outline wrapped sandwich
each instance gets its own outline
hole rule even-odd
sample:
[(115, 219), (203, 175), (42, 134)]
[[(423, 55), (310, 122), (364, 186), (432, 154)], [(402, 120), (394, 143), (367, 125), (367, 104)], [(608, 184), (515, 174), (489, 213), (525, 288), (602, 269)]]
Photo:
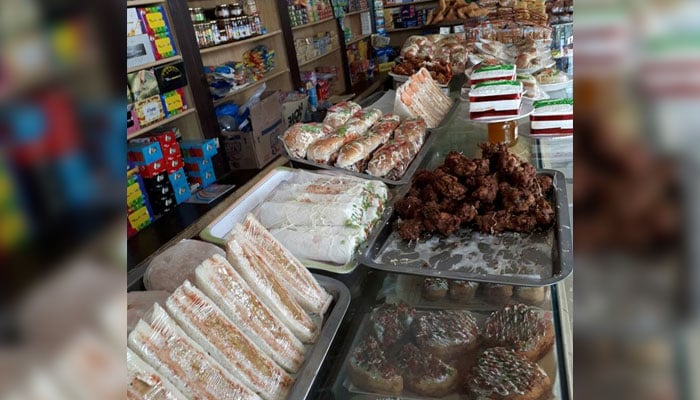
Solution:
[(305, 158), (308, 147), (314, 142), (332, 133), (333, 129), (330, 125), (319, 123), (296, 123), (286, 131), (282, 137), (282, 141), (288, 154), (292, 157), (301, 158), (301, 159)]
[(444, 94), (425, 68), (421, 68), (418, 72), (410, 77), (409, 80), (398, 88), (394, 105), (394, 113), (403, 117), (420, 117), (424, 119), (429, 128), (437, 127), (441, 122), (452, 106), (452, 101), (445, 93)]
[(396, 115), (392, 114), (386, 114), (362, 137), (343, 146), (340, 151), (336, 162), (336, 166), (342, 168), (358, 172), (364, 171), (369, 160), (371, 153), (381, 145), (385, 143), (390, 139), (395, 128), (399, 126), (400, 122), (400, 118)]
[(336, 104), (328, 109), (325, 117), (323, 123), (334, 129), (338, 128), (343, 125), (353, 116), (362, 109), (361, 106), (356, 103), (350, 101), (348, 102), (343, 102)]
[(396, 129), (393, 140), (386, 144), (376, 151), (368, 165), (367, 171), (369, 175), (380, 177), (386, 177), (392, 179), (398, 179), (404, 174), (408, 166), (419, 151), (424, 142), (427, 127), (425, 121), (421, 118), (407, 119)]
[(337, 158), (338, 152), (342, 146), (359, 138), (366, 133), (375, 122), (378, 121), (382, 114), (380, 110), (372, 108), (363, 110), (359, 112), (348, 120), (345, 124), (341, 126), (331, 135), (316, 141), (309, 146), (307, 152), (307, 158), (315, 162), (323, 164), (333, 164)]

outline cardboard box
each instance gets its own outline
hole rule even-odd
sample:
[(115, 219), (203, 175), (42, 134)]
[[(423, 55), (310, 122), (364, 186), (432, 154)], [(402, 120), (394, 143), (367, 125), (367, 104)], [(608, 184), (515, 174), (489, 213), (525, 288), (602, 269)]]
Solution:
[(185, 159), (185, 170), (190, 171), (200, 171), (211, 167), (211, 159)]
[(138, 13), (143, 23), (144, 32), (153, 35), (165, 33), (169, 33), (170, 29), (165, 9), (162, 5), (139, 8)]
[(177, 63), (163, 66), (155, 67), (154, 70), (158, 84), (161, 93), (165, 93), (182, 87), (188, 84), (183, 62), (179, 62)]
[(283, 117), (286, 123), (286, 127), (288, 128), (295, 124), (295, 123), (302, 122), (304, 117), (308, 111), (308, 102), (309, 98), (307, 94), (303, 99), (299, 100), (291, 101), (287, 101), (282, 104)]
[(127, 37), (127, 68), (130, 69), (142, 65), (154, 62), (155, 58), (150, 38), (147, 34), (138, 35)]
[(185, 184), (183, 185), (187, 185), (187, 178), (184, 170), (181, 168), (169, 174), (168, 177), (169, 181), (173, 187), (179, 186)]
[(207, 140), (190, 140), (181, 142), (180, 145), (183, 157), (184, 157), (188, 163), (191, 159), (203, 160), (201, 159), (209, 159), (216, 155), (218, 146), (216, 139), (209, 139)]
[(128, 143), (128, 156), (131, 161), (140, 166), (150, 164), (155, 161), (160, 160), (163, 156), (159, 142), (147, 143), (149, 142), (132, 141)]
[(180, 204), (185, 201), (191, 197), (191, 193), (189, 184), (185, 178), (185, 182), (174, 186), (174, 194), (177, 204)]
[(254, 169), (263, 167), (279, 155), (282, 151), (282, 144), (279, 138), (287, 129), (277, 91), (269, 91), (263, 93), (261, 101), (250, 108), (250, 116), (252, 131), (248, 132), (240, 132), (224, 133), (224, 146), (231, 169)]
[(184, 164), (183, 159), (180, 157), (169, 157), (164, 159), (166, 171), (169, 175), (170, 174), (177, 171), (178, 170), (183, 168)]
[(144, 33), (142, 26), (142, 22), (140, 18), (139, 14), (136, 8), (130, 7), (127, 10), (127, 37), (135, 36), (140, 35)]
[(186, 103), (184, 89), (180, 88), (160, 95), (163, 105), (164, 111), (167, 117), (175, 115), (187, 110), (187, 105)]
[(128, 106), (127, 104), (127, 133), (132, 133), (138, 131), (140, 128), (139, 122), (134, 109), (134, 105), (133, 104), (129, 104)]
[(156, 75), (153, 69), (143, 69), (127, 75), (127, 81), (135, 102), (141, 101), (160, 94)]
[(138, 102), (134, 106), (140, 127), (148, 126), (165, 118), (163, 107), (160, 96), (157, 95)]
[(152, 43), (153, 51), (156, 60), (159, 60), (175, 56), (177, 52), (174, 41), (171, 34), (169, 32), (167, 33), (156, 34), (150, 38)]

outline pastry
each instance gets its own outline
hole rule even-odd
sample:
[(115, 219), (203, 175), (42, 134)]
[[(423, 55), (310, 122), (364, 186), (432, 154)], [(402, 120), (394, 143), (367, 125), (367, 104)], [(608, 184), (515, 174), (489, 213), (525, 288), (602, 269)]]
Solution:
[(480, 83), (473, 86), (469, 93), (469, 115), (471, 119), (486, 117), (502, 117), (517, 116), (520, 110), (523, 88), (521, 82), (510, 80), (500, 80)]
[(398, 304), (384, 304), (375, 310), (371, 317), (373, 333), (383, 347), (387, 349), (403, 339), (407, 334), (415, 316), (415, 309), (405, 304), (402, 303)]
[(509, 285), (493, 284), (483, 284), (482, 287), (483, 292), (488, 302), (500, 304), (507, 303), (511, 298), (513, 294), (513, 286)]
[(382, 116), (382, 112), (375, 108), (368, 108), (360, 111), (349, 119), (346, 123), (336, 129), (334, 133), (327, 137), (322, 138), (312, 143), (307, 150), (307, 158), (312, 161), (323, 164), (327, 164), (331, 165), (335, 163), (338, 153), (342, 146), (351, 142), (359, 138), (368, 131), (371, 126)]
[(392, 140), (378, 149), (373, 155), (367, 166), (367, 173), (372, 176), (385, 177), (392, 179), (398, 179), (403, 175), (413, 159), (420, 150), (423, 145), (426, 133), (427, 126), (425, 120), (419, 117), (405, 119), (396, 129)]
[(285, 132), (282, 137), (282, 141), (287, 151), (290, 156), (303, 159), (306, 155), (308, 147), (314, 142), (330, 134), (333, 130), (332, 126), (319, 123), (296, 123), (288, 129)]
[(349, 362), (349, 375), (353, 384), (363, 389), (376, 393), (381, 393), (395, 395), (400, 395), (403, 390), (403, 379), (398, 370), (391, 362), (387, 360), (386, 356), (380, 345), (374, 337), (370, 336), (364, 340), (354, 349)]
[(485, 350), (471, 369), (466, 381), (466, 389), (472, 399), (513, 400), (535, 400), (544, 398), (551, 389), (551, 380), (538, 365), (518, 355), (509, 349), (499, 347)]
[(450, 366), (430, 353), (423, 351), (410, 342), (403, 346), (398, 353), (397, 358), (397, 364), (402, 372), (405, 387), (409, 390), (423, 396), (438, 397), (445, 396), (456, 389), (458, 373), (456, 369)]
[(475, 349), (478, 343), (479, 331), (475, 320), (469, 311), (463, 310), (443, 310), (424, 314), (416, 318), (413, 329), (418, 347), (443, 360), (453, 359), (462, 356), (467, 352)]
[(515, 65), (509, 64), (501, 64), (499, 65), (492, 65), (479, 67), (474, 70), (470, 77), (470, 83), (472, 87), (480, 83), (492, 81), (499, 81), (504, 80), (511, 81), (515, 80), (516, 74), (516, 69)]
[(472, 300), (479, 286), (477, 282), (466, 281), (460, 280), (450, 280), (449, 283), (448, 293), (450, 299), (456, 302), (462, 303), (466, 303)]
[(442, 278), (437, 278), (429, 277), (424, 279), (422, 287), (422, 295), (426, 300), (433, 301), (439, 300), (445, 298), (448, 290), (448, 284), (447, 280)]
[(343, 146), (340, 150), (337, 158), (336, 165), (338, 167), (362, 173), (365, 169), (372, 152), (391, 138), (394, 129), (398, 127), (400, 123), (400, 119), (397, 115), (391, 114), (386, 114), (372, 127), (366, 135), (358, 139)]
[(512, 348), (516, 353), (530, 360), (536, 362), (553, 347), (554, 339), (554, 328), (550, 319), (533, 307), (522, 304), (508, 305), (501, 310), (492, 313), (486, 321), (483, 336), (484, 341), (487, 346)]
[(338, 103), (329, 108), (323, 122), (323, 124), (330, 126), (334, 130), (345, 124), (352, 116), (359, 112), (363, 108), (358, 104), (349, 100), (348, 102), (344, 102)]
[(526, 303), (535, 305), (540, 304), (545, 300), (547, 290), (547, 286), (542, 286), (538, 287), (515, 287), (515, 298), (521, 301)]
[(534, 111), (530, 116), (531, 126), (531, 134), (535, 135), (540, 134), (551, 134), (562, 135), (574, 133), (573, 118), (573, 98), (561, 99), (539, 100), (533, 103)]

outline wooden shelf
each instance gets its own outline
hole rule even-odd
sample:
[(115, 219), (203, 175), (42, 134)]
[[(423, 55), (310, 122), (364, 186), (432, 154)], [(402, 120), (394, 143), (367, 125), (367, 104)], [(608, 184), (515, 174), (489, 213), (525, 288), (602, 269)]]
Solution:
[(325, 57), (341, 49), (339, 48), (341, 47), (337, 47), (323, 54), (310, 59), (306, 61), (302, 62), (299, 63), (299, 67), (306, 65)]
[(370, 37), (372, 35), (370, 34), (365, 34), (367, 35), (362, 35), (358, 37), (352, 39), (346, 43), (346, 45), (350, 45), (362, 40)]
[(277, 30), (263, 35), (259, 35), (254, 37), (242, 40), (232, 42), (211, 47), (200, 49), (200, 53), (203, 54), (220, 51), (225, 49), (230, 48), (244, 44), (250, 43), (272, 37), (281, 33), (281, 30)]
[(156, 123), (140, 129), (138, 131), (127, 134), (127, 140), (132, 139), (150, 131), (179, 119), (196, 112), (195, 108), (189, 108), (189, 109), (178, 114), (162, 120)]
[(243, 87), (233, 91), (228, 94), (220, 99), (212, 101), (215, 107), (226, 102), (230, 100), (235, 96), (248, 89), (253, 88), (263, 83), (283, 75), (289, 72), (289, 68), (282, 69), (283, 70), (266, 74), (261, 80), (254, 82)]
[(369, 12), (371, 10), (369, 8), (365, 9), (356, 11), (349, 12), (344, 15), (344, 17), (355, 15), (357, 15), (365, 12)]
[(383, 8), (392, 8), (410, 5), (422, 4), (427, 3), (434, 3), (438, 1), (436, 0), (413, 0), (415, 1), (400, 3), (389, 4), (385, 4), (384, 3)]
[(127, 70), (127, 74), (138, 71), (144, 69), (150, 68), (168, 63), (182, 60), (182, 56), (178, 55), (164, 59), (159, 60), (155, 62), (144, 64), (131, 68)]
[(387, 29), (385, 30), (387, 33), (398, 32), (415, 30), (419, 30), (430, 26), (427, 25), (422, 25), (420, 26), (404, 28)]
[(336, 17), (332, 17), (328, 18), (313, 22), (302, 25), (292, 27), (293, 32), (295, 30), (301, 29), (309, 27), (323, 23), (334, 20), (335, 18)]
[(414, 30), (427, 29), (436, 29), (441, 27), (445, 27), (459, 25), (465, 23), (465, 20), (456, 20), (454, 21), (442, 22), (438, 24), (419, 25), (415, 27), (401, 28), (391, 29), (386, 29), (387, 34), (388, 33), (406, 31)]
[(145, 5), (154, 4), (164, 3), (166, 1), (164, 0), (136, 0), (132, 1), (126, 1), (127, 7), (134, 6), (141, 6)]

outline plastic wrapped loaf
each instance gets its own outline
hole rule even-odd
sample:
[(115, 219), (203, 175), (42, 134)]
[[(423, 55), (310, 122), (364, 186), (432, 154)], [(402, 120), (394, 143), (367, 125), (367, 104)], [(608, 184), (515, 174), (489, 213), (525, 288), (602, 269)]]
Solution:
[(326, 116), (324, 119), (323, 123), (329, 125), (334, 129), (338, 128), (346, 123), (351, 117), (362, 109), (360, 105), (354, 102), (348, 101), (350, 102), (342, 102), (335, 105), (328, 109)]
[(306, 311), (317, 314), (324, 315), (334, 298), (322, 288), (306, 267), (269, 232), (252, 214), (248, 214), (242, 224), (245, 236), (258, 245), (272, 265), (272, 269), (277, 272), (286, 287), (292, 288), (291, 293), (298, 302)]
[(272, 229), (271, 233), (291, 251), (299, 257), (305, 259), (327, 261), (341, 265), (346, 264), (352, 260), (356, 249), (367, 237), (366, 231), (358, 227), (333, 226), (324, 227), (297, 226), (277, 229)]
[(314, 142), (332, 133), (333, 129), (330, 125), (319, 123), (297, 123), (292, 126), (286, 131), (282, 137), (282, 141), (285, 147), (287, 152), (290, 156), (303, 159), (306, 155), (308, 147)]
[(366, 135), (356, 140), (345, 145), (340, 149), (336, 164), (337, 167), (353, 170), (359, 172), (363, 171), (370, 156), (371, 152), (389, 140), (395, 128), (399, 126), (401, 118), (393, 114), (386, 114), (373, 126)]
[(205, 349), (210, 355), (250, 389), (266, 400), (281, 400), (285, 398), (293, 383), (293, 379), (270, 358), (266, 355), (252, 342), (245, 335), (212, 301), (187, 280), (167, 299), (166, 306), (168, 311), (186, 332), (191, 337)]
[(223, 256), (215, 255), (196, 268), (196, 277), (197, 287), (201, 289), (261, 350), (286, 370), (293, 373), (297, 372), (304, 359), (305, 350), (303, 345), (276, 315), (272, 313), (261, 301), (245, 281)]
[(162, 376), (152, 367), (135, 354), (131, 349), (127, 348), (127, 352), (126, 356), (127, 362), (127, 400), (133, 400), (147, 399), (150, 400), (187, 400), (187, 398), (170, 382)]
[(140, 320), (128, 337), (129, 347), (164, 375), (169, 377), (174, 385), (179, 389), (189, 398), (208, 399), (212, 400), (229, 398), (242, 399), (261, 399), (258, 395), (251, 391), (210, 356), (201, 347), (185, 334), (182, 330), (159, 305), (155, 304), (148, 321)]
[(394, 139), (377, 150), (368, 164), (367, 173), (373, 176), (397, 179), (403, 176), (408, 166), (420, 150), (424, 142), (427, 127), (425, 122), (421, 117), (415, 118), (408, 118), (397, 128), (394, 134)]
[(307, 151), (307, 158), (315, 162), (323, 164), (331, 164), (335, 163), (338, 152), (342, 146), (359, 138), (367, 132), (373, 124), (381, 118), (383, 112), (374, 108), (360, 111), (343, 125), (337, 128), (334, 134), (319, 140), (311, 144)]
[(363, 214), (362, 207), (362, 198), (356, 197), (351, 203), (331, 203), (321, 202), (317, 203), (297, 202), (292, 201), (288, 202), (266, 202), (261, 204), (258, 212), (261, 221), (266, 227), (273, 228), (278, 228), (292, 225), (313, 226), (327, 226), (358, 225), (361, 223)]
[(243, 227), (237, 227), (226, 246), (227, 258), (236, 271), (242, 276), (251, 288), (257, 293), (259, 298), (269, 309), (273, 311), (298, 339), (305, 343), (312, 343), (317, 337), (319, 330), (310, 317), (296, 301), (278, 279), (277, 274), (270, 266), (268, 262), (253, 243), (240, 233)]
[(127, 293), (127, 332), (130, 332), (134, 328), (137, 323), (146, 313), (150, 311), (154, 303), (164, 304), (165, 301), (170, 294), (169, 292), (163, 291), (133, 291)]

